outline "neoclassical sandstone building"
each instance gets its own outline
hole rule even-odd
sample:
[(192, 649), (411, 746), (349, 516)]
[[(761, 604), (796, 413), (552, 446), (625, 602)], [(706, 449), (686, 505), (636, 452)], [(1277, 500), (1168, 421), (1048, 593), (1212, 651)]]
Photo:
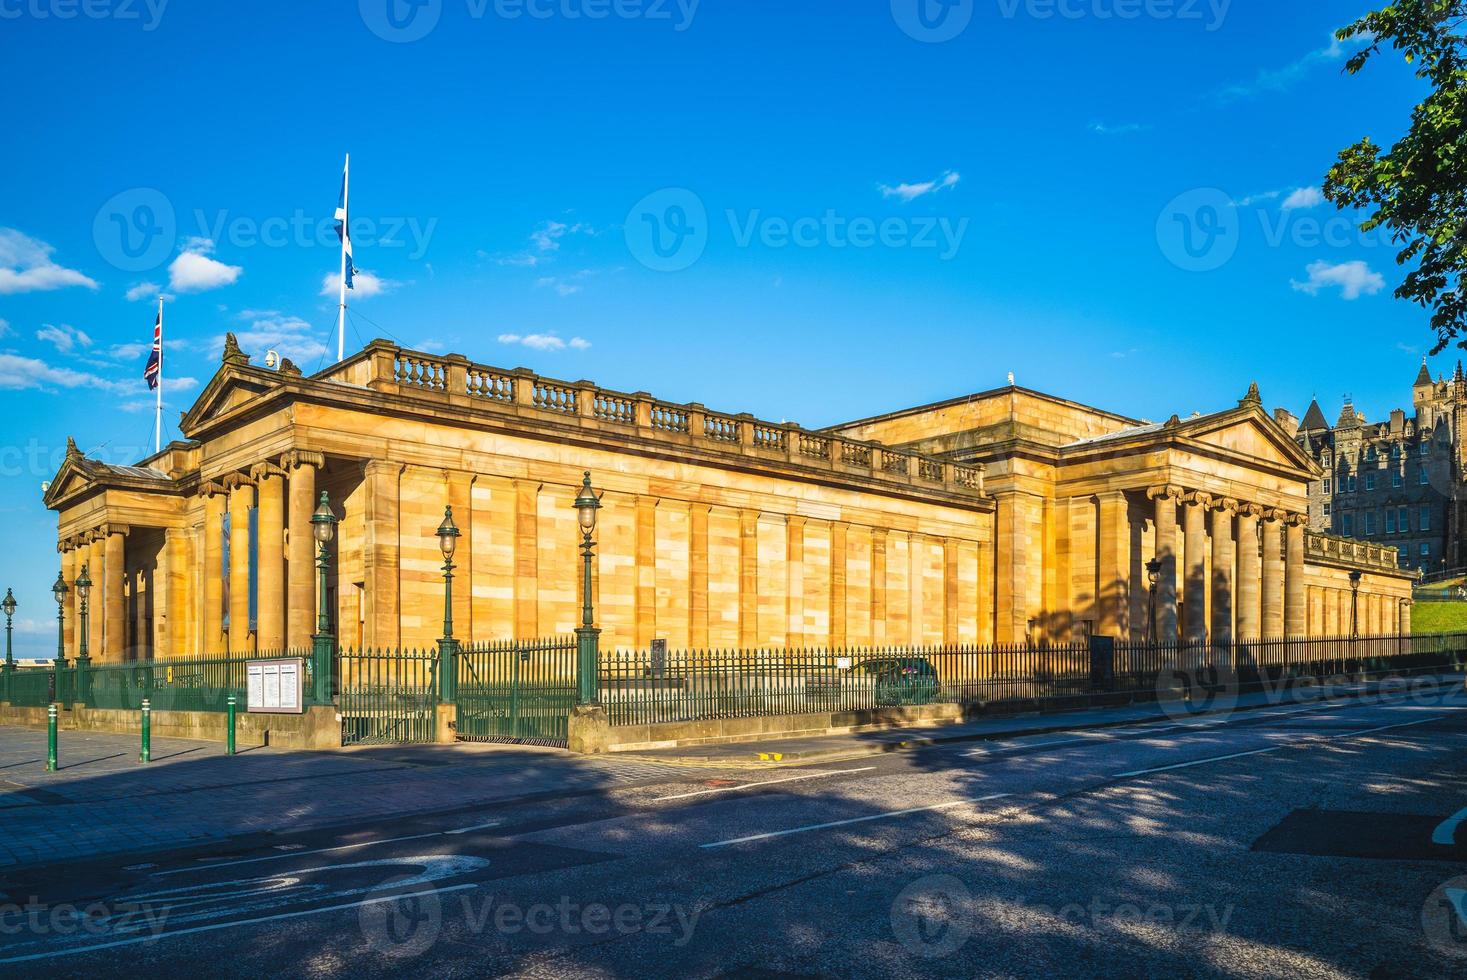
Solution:
[[(1157, 558), (1153, 627), (1159, 637), (1193, 639), (1349, 633), (1354, 571), (1360, 633), (1408, 630), (1410, 583), (1392, 549), (1306, 533), (1308, 486), (1318, 469), (1250, 392), (1234, 409), (1153, 425), (1013, 386), (816, 431), (628, 393), (400, 349), (382, 341), (309, 378), (285, 360), (278, 371), (257, 366), (230, 341), (220, 368), (180, 424), (186, 439), (133, 466), (108, 466), (71, 449), (45, 497), (57, 514), (63, 577), (72, 583), (85, 563), (94, 584), (88, 643), (101, 662), (206, 651), (267, 651), (308, 646), (318, 597), (309, 516), (325, 490), (341, 522), (332, 549), (326, 599), (343, 645), (429, 647), (441, 631), (443, 583), (434, 529), (449, 505), (461, 530), (453, 597), (456, 636), (477, 641), (567, 633), (578, 624), (580, 565), (572, 502), (585, 469), (603, 493), (593, 590), (604, 650), (643, 648), (662, 638), (674, 649), (1063, 641), (1093, 633), (1146, 640), (1154, 609), (1148, 563)], [(65, 621), (67, 655), (78, 652), (75, 608)]]

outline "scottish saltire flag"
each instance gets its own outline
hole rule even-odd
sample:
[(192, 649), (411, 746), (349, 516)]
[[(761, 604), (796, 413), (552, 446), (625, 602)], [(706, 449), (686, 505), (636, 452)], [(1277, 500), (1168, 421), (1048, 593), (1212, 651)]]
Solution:
[(351, 242), (349, 235), (349, 225), (347, 203), (347, 184), (348, 174), (344, 170), (343, 181), (338, 206), (335, 212), (335, 229), (341, 242), (345, 257), (345, 275), (344, 279), (346, 288), (353, 289), (354, 267)]
[(161, 309), (156, 321), (150, 356), (146, 364), (143, 376), (147, 383), (150, 390), (157, 389), (160, 375), (162, 354), (161, 347)]

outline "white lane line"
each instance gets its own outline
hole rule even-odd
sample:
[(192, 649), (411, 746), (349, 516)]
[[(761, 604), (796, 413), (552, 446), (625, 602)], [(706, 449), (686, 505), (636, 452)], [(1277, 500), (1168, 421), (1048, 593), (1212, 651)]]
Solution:
[(430, 890), (415, 889), (400, 895), (381, 896), (354, 902), (225, 922), (214, 923), (90, 945), (0, 959), (0, 963), (14, 963), (55, 958), (183, 936), (198, 933), (245, 926), (355, 908), (398, 900), (405, 895), (419, 896), (446, 893), (477, 888), (477, 884), (471, 883)]
[(704, 849), (716, 848), (742, 843), (791, 835), (811, 831), (826, 829), (916, 813), (940, 810), (1008, 797), (1009, 793), (999, 793), (974, 798), (970, 798), (922, 807), (918, 807), (880, 813), (842, 820), (758, 834), (699, 845)]
[[(1290, 746), (1281, 745), (1267, 748), (1237, 753), (1188, 762), (1115, 774), (1112, 778), (1125, 778), (1148, 774), (1192, 767), (1204, 764), (1277, 751)], [(1306, 736), (1303, 741), (1328, 741), (1355, 737), (1390, 730), (1425, 724), (1441, 720), (1444, 715), (1431, 718), (1362, 730), (1338, 735), (1324, 735)]]
[(445, 831), (444, 834), (449, 835), (460, 835), (479, 830), (497, 827), (501, 825), (503, 821), (492, 821), (484, 823), (457, 829)]
[(777, 784), (809, 779), (824, 778), (845, 774), (872, 771), (876, 766), (807, 774), (738, 785), (672, 795), (656, 798), (651, 802), (658, 802), (682, 799), (737, 791)]
[(1457, 827), (1467, 820), (1467, 808), (1464, 808), (1441, 823), (1436, 827), (1432, 835), (1432, 844), (1451, 846), (1455, 844), (1455, 838)]
[(1237, 753), (1170, 765), (1118, 773), (1111, 778), (1125, 778), (1154, 773), (1186, 768), (1248, 756), (1267, 753), (1277, 751), (1285, 746), (1273, 746), (1273, 747)]
[(367, 841), (309, 850), (300, 850), (254, 858), (203, 864), (156, 873), (153, 877), (171, 876), (182, 873), (203, 871), (312, 855), (357, 849), (383, 844), (418, 840), (447, 835), (466, 833), (499, 825), (501, 820), (485, 824), (453, 830)]

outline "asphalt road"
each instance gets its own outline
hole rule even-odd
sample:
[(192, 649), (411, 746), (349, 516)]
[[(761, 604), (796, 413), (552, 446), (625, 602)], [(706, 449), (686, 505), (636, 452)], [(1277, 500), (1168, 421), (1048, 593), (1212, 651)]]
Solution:
[(738, 772), (695, 770), (595, 792), (391, 820), (205, 851), (159, 853), (19, 872), (0, 883), (0, 976), (482, 976), (637, 977), (1085, 976), (1467, 977), (1467, 825), (1467, 719), (1467, 697), (1449, 697), (1285, 708), (1076, 735), (1054, 734), (999, 743), (957, 744), (842, 763)]

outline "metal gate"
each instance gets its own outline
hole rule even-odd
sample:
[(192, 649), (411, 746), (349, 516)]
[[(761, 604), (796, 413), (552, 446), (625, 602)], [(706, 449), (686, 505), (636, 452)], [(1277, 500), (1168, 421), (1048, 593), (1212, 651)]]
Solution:
[(343, 745), (435, 742), (435, 727), (437, 651), (383, 650), (343, 651), (338, 656), (337, 671)]
[(503, 741), (562, 746), (567, 744), (568, 720), (576, 700), (576, 642), (574, 636), (528, 641), (509, 641), (463, 648), (459, 651), (457, 679), (457, 738), (466, 741)]

